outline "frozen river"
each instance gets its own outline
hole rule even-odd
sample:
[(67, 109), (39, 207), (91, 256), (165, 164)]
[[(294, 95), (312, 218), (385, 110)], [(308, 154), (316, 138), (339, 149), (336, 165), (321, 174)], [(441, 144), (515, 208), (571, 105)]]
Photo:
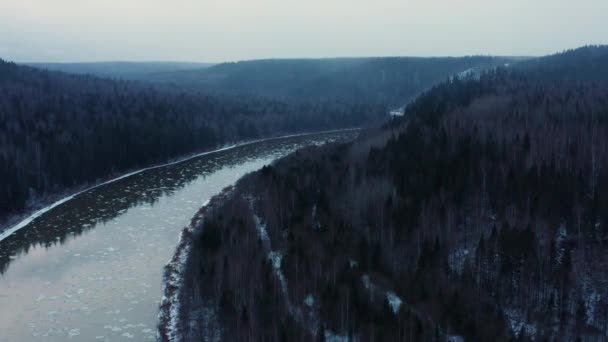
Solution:
[(144, 171), (131, 176), (84, 192), (46, 212), (21, 229), (0, 242), (0, 341), (115, 341), (156, 340), (156, 326), (161, 290), (161, 279), (163, 267), (173, 254), (180, 231), (203, 204), (213, 196), (245, 174), (260, 168), (278, 158), (306, 145), (351, 139), (357, 134), (353, 130), (273, 139), (244, 145), (204, 155), (176, 164)]

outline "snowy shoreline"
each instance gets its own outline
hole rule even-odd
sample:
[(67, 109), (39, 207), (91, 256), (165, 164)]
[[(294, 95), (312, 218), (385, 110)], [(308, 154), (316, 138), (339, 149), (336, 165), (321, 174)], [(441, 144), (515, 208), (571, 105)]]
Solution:
[[(0, 242), (7, 238), (19, 230), (27, 226), (34, 220), (40, 216), (60, 205), (71, 200), (79, 195), (108, 184), (139, 174), (146, 171), (169, 166), (185, 162), (195, 158), (232, 149), (239, 147), (262, 142), (280, 139), (311, 135), (360, 130), (362, 128), (348, 128), (342, 129), (314, 132), (308, 132), (260, 139), (242, 142), (226, 146), (213, 150), (195, 154), (166, 163), (152, 166), (136, 170), (108, 180), (73, 193), (53, 202), (53, 203), (35, 211), (24, 219), (10, 227), (11, 222), (17, 221), (19, 219), (7, 219), (7, 229), (0, 228)], [(18, 218), (26, 216), (26, 215), (14, 215)], [(50, 198), (55, 197), (51, 195)], [(57, 197), (62, 195), (57, 195)]]
[(234, 193), (234, 186), (229, 186), (220, 193), (214, 196), (207, 202), (203, 206), (194, 216), (189, 225), (182, 230), (175, 253), (164, 268), (162, 282), (162, 297), (159, 310), (157, 336), (158, 340), (163, 341), (181, 341), (180, 330), (180, 312), (181, 306), (180, 295), (188, 256), (192, 246), (192, 241), (195, 231), (202, 223), (207, 213), (219, 206)]

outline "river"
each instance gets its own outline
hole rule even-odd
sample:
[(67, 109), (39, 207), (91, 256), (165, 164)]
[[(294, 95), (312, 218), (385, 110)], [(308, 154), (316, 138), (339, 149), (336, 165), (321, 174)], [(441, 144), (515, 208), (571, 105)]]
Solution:
[(357, 134), (354, 130), (271, 139), (210, 153), (179, 163), (147, 170), (86, 191), (44, 213), (0, 242), (0, 341), (135, 341), (156, 339), (156, 328), (163, 267), (173, 254), (179, 234), (199, 208), (214, 195), (243, 176), (305, 145), (352, 139)]

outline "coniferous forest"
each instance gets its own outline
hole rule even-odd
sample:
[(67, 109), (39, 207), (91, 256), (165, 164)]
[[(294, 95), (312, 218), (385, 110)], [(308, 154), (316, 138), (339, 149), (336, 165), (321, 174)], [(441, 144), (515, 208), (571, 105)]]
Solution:
[[(189, 84), (192, 78), (206, 80), (200, 73), (208, 69), (183, 70), (170, 72), (163, 69), (195, 67), (186, 65), (120, 64), (112, 70), (112, 63), (54, 66), (59, 69), (83, 73), (78, 75), (38, 69), (0, 61), (0, 180), (0, 223), (10, 215), (26, 212), (48, 196), (132, 170), (236, 142), (298, 132), (307, 132), (375, 125), (387, 119), (390, 104), (405, 102), (434, 83), (468, 68), (490, 66), (503, 60), (489, 57), (465, 57), (444, 59), (423, 59), (321, 60), (267, 61), (220, 65), (209, 73), (223, 75), (216, 85), (204, 87)], [(395, 63), (410, 76), (384, 82), (387, 72), (395, 69)], [(348, 71), (355, 65), (359, 66), (354, 73), (365, 76), (365, 82), (357, 84)], [(308, 95), (311, 89), (326, 86), (322, 96), (312, 97)], [(287, 79), (300, 87), (291, 91), (289, 96), (284, 91)], [(141, 81), (167, 74), (174, 75), (167, 81)], [(97, 70), (97, 74), (115, 78), (111, 80), (87, 75)], [(146, 68), (163, 71), (145, 73)], [(123, 80), (131, 75), (136, 81)], [(245, 86), (236, 88), (234, 82)], [(54, 65), (40, 65), (50, 69)]]
[(214, 148), (224, 144), (282, 134), (361, 126), (370, 122), (377, 122), (386, 116), (386, 108), (379, 105), (335, 105), (328, 103), (287, 102), (267, 99), (244, 97), (211, 97), (207, 95), (155, 89), (149, 86), (126, 81), (112, 81), (37, 70), (0, 61), (0, 173), (0, 217), (24, 210), (29, 202), (40, 196), (121, 173), (130, 169), (147, 166), (181, 156)]
[[(203, 339), (307, 341), (316, 340), (405, 341), (503, 341), (604, 340), (608, 334), (608, 83), (608, 48), (592, 46), (487, 71), (478, 77), (456, 77), (429, 90), (407, 107), (404, 116), (363, 134), (354, 142), (306, 148), (247, 176), (216, 200), (193, 230), (184, 233), (190, 244), (184, 283), (180, 291), (180, 327), (186, 341)], [(161, 338), (168, 337), (161, 320)]]

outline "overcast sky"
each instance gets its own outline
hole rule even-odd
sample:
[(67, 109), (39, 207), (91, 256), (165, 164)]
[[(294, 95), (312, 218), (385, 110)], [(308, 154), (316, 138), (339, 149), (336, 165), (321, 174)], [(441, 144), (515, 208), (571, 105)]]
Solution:
[(276, 57), (314, 57), (407, 55), (412, 56), (490, 54), (495, 55), (541, 55), (589, 44), (608, 44), (608, 0), (293, 0), (0, 0), (0, 58), (21, 62), (30, 61), (50, 61), (54, 62), (126, 60), (158, 61), (163, 60), (211, 62)]

